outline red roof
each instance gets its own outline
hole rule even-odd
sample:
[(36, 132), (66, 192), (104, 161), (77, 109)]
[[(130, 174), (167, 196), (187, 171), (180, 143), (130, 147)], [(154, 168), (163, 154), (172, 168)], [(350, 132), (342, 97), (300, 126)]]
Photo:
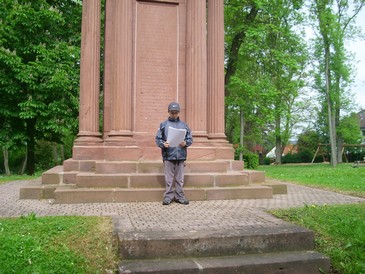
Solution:
[(298, 149), (297, 145), (289, 144), (285, 146), (283, 153), (283, 155), (292, 154), (298, 153)]

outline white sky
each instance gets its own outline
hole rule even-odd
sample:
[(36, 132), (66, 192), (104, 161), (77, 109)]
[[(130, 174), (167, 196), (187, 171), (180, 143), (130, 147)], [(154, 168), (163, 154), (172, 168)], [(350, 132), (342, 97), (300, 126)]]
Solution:
[[(360, 109), (365, 109), (365, 40), (360, 38), (356, 41), (351, 41), (347, 46), (348, 50), (349, 50), (355, 54), (355, 59), (353, 63), (356, 67), (357, 72), (356, 73), (356, 80), (352, 87), (352, 91), (353, 91), (355, 96), (354, 101), (358, 104)], [(356, 25), (360, 26), (365, 34), (365, 9), (364, 7), (357, 16)]]

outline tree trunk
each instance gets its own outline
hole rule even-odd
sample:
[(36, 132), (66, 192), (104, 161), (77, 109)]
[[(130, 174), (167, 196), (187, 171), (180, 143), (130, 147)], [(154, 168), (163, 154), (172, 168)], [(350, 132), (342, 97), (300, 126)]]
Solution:
[(62, 163), (65, 159), (64, 150), (64, 146), (62, 143), (60, 146), (60, 151)]
[(28, 146), (27, 155), (27, 174), (32, 176), (35, 172), (35, 124), (36, 120), (34, 119), (29, 119), (26, 124), (27, 140), (27, 148)]
[(244, 129), (244, 116), (242, 108), (240, 111), (240, 148), (241, 148), (239, 156), (239, 160), (242, 161), (243, 159), (243, 150), (242, 152), (243, 145)]
[(342, 163), (343, 161), (342, 157), (343, 143), (343, 139), (341, 137), (337, 137), (337, 163)]
[(4, 161), (5, 175), (9, 176), (10, 174), (9, 164), (8, 159), (8, 151), (4, 146), (3, 148), (3, 155)]
[(57, 166), (58, 164), (58, 157), (57, 144), (53, 144), (52, 146), (53, 158), (54, 166)]
[(28, 149), (28, 147), (26, 144), (26, 149), (25, 156), (20, 169), (19, 174), (22, 175), (25, 173), (27, 165), (27, 161), (28, 151), (27, 153)]
[(325, 67), (326, 89), (326, 94), (327, 106), (328, 114), (329, 134), (330, 138), (331, 156), (331, 165), (335, 167), (336, 167), (337, 163), (337, 158), (336, 139), (336, 135), (335, 114), (333, 108), (333, 101), (332, 101), (330, 88), (331, 86), (329, 62), (330, 62), (330, 50), (328, 41), (325, 39)]
[(281, 121), (280, 117), (277, 117), (275, 123), (275, 140), (276, 144), (275, 155), (275, 163), (277, 164), (281, 164), (282, 162), (282, 155), (283, 151), (282, 142), (280, 131), (280, 127)]

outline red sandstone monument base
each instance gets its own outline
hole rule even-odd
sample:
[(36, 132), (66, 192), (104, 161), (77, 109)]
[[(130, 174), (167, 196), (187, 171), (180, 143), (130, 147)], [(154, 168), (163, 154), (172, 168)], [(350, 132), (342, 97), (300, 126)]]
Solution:
[(181, 110), (180, 117), (186, 121), (192, 131), (194, 143), (188, 150), (185, 188), (188, 200), (197, 200), (259, 198), (272, 198), (273, 188), (259, 184), (265, 181), (263, 172), (243, 171), (243, 162), (234, 161), (234, 150), (226, 140), (224, 121), (224, 33), (223, 0), (106, 0), (105, 12), (104, 79), (102, 122), (103, 131), (99, 132), (100, 78), (101, 0), (83, 0), (80, 82), (80, 100), (79, 133), (74, 145), (72, 159), (66, 160), (62, 166), (53, 168), (42, 175), (42, 184), (30, 185), (20, 189), (20, 199), (54, 199), (58, 203), (161, 201), (164, 190), (164, 182), (160, 149), (155, 146), (154, 139), (159, 123), (167, 118), (167, 106), (172, 101), (180, 102)]

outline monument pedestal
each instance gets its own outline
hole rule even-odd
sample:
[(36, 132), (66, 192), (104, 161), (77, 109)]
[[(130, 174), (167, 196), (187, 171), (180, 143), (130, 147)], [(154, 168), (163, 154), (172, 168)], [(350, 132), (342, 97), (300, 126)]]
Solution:
[[(70, 159), (65, 161), (63, 166), (56, 167), (42, 174), (42, 183), (38, 185), (31, 184), (22, 188), (20, 194), (20, 199), (54, 199), (54, 203), (109, 203), (132, 202), (161, 202), (165, 188), (163, 168), (162, 161), (141, 160), (137, 161), (129, 160), (124, 161), (88, 160), (80, 160)], [(243, 162), (228, 160), (194, 160), (186, 162), (184, 187), (187, 198), (192, 201), (236, 199), (245, 199), (272, 198), (274, 188), (262, 184), (265, 180), (263, 172), (243, 171)]]
[[(106, 142), (100, 145), (88, 146), (74, 145), (74, 158), (64, 161), (63, 165), (54, 168), (42, 174), (42, 182), (37, 185), (32, 184), (22, 188), (20, 192), (20, 199), (54, 199), (54, 203), (109, 203), (132, 202), (161, 202), (165, 188), (164, 174), (160, 148), (153, 146), (147, 146), (154, 144), (147, 136), (140, 136), (135, 146), (114, 146)], [(188, 160), (186, 161), (184, 190), (188, 199), (194, 201), (230, 199), (263, 199), (272, 198), (275, 187), (271, 184), (265, 184), (265, 178), (264, 173), (250, 170), (244, 170), (244, 162), (232, 160), (234, 151), (230, 144), (204, 141), (196, 143), (188, 148)]]
[[(97, 0), (83, 0), (83, 10), (81, 44), (79, 133), (74, 145), (72, 159), (66, 160), (62, 166), (44, 172), (41, 185), (29, 185), (20, 190), (20, 199), (55, 199), (55, 203), (161, 201), (164, 193), (164, 182), (160, 149), (155, 144), (155, 134), (160, 123), (168, 117), (167, 107), (170, 102), (179, 102), (181, 109), (180, 118), (186, 122), (192, 131), (194, 142), (188, 149), (188, 155), (185, 188), (188, 199), (195, 200), (258, 198), (272, 198), (273, 188), (257, 184), (265, 181), (263, 172), (243, 171), (243, 162), (234, 161), (234, 151), (231, 144), (226, 141), (224, 119), (224, 0), (166, 0), (162, 1), (116, 0), (106, 0), (105, 15), (104, 60), (100, 60), (101, 22), (101, 2)], [(100, 112), (100, 61), (104, 64), (103, 108)], [(103, 131), (99, 133), (101, 113)]]

